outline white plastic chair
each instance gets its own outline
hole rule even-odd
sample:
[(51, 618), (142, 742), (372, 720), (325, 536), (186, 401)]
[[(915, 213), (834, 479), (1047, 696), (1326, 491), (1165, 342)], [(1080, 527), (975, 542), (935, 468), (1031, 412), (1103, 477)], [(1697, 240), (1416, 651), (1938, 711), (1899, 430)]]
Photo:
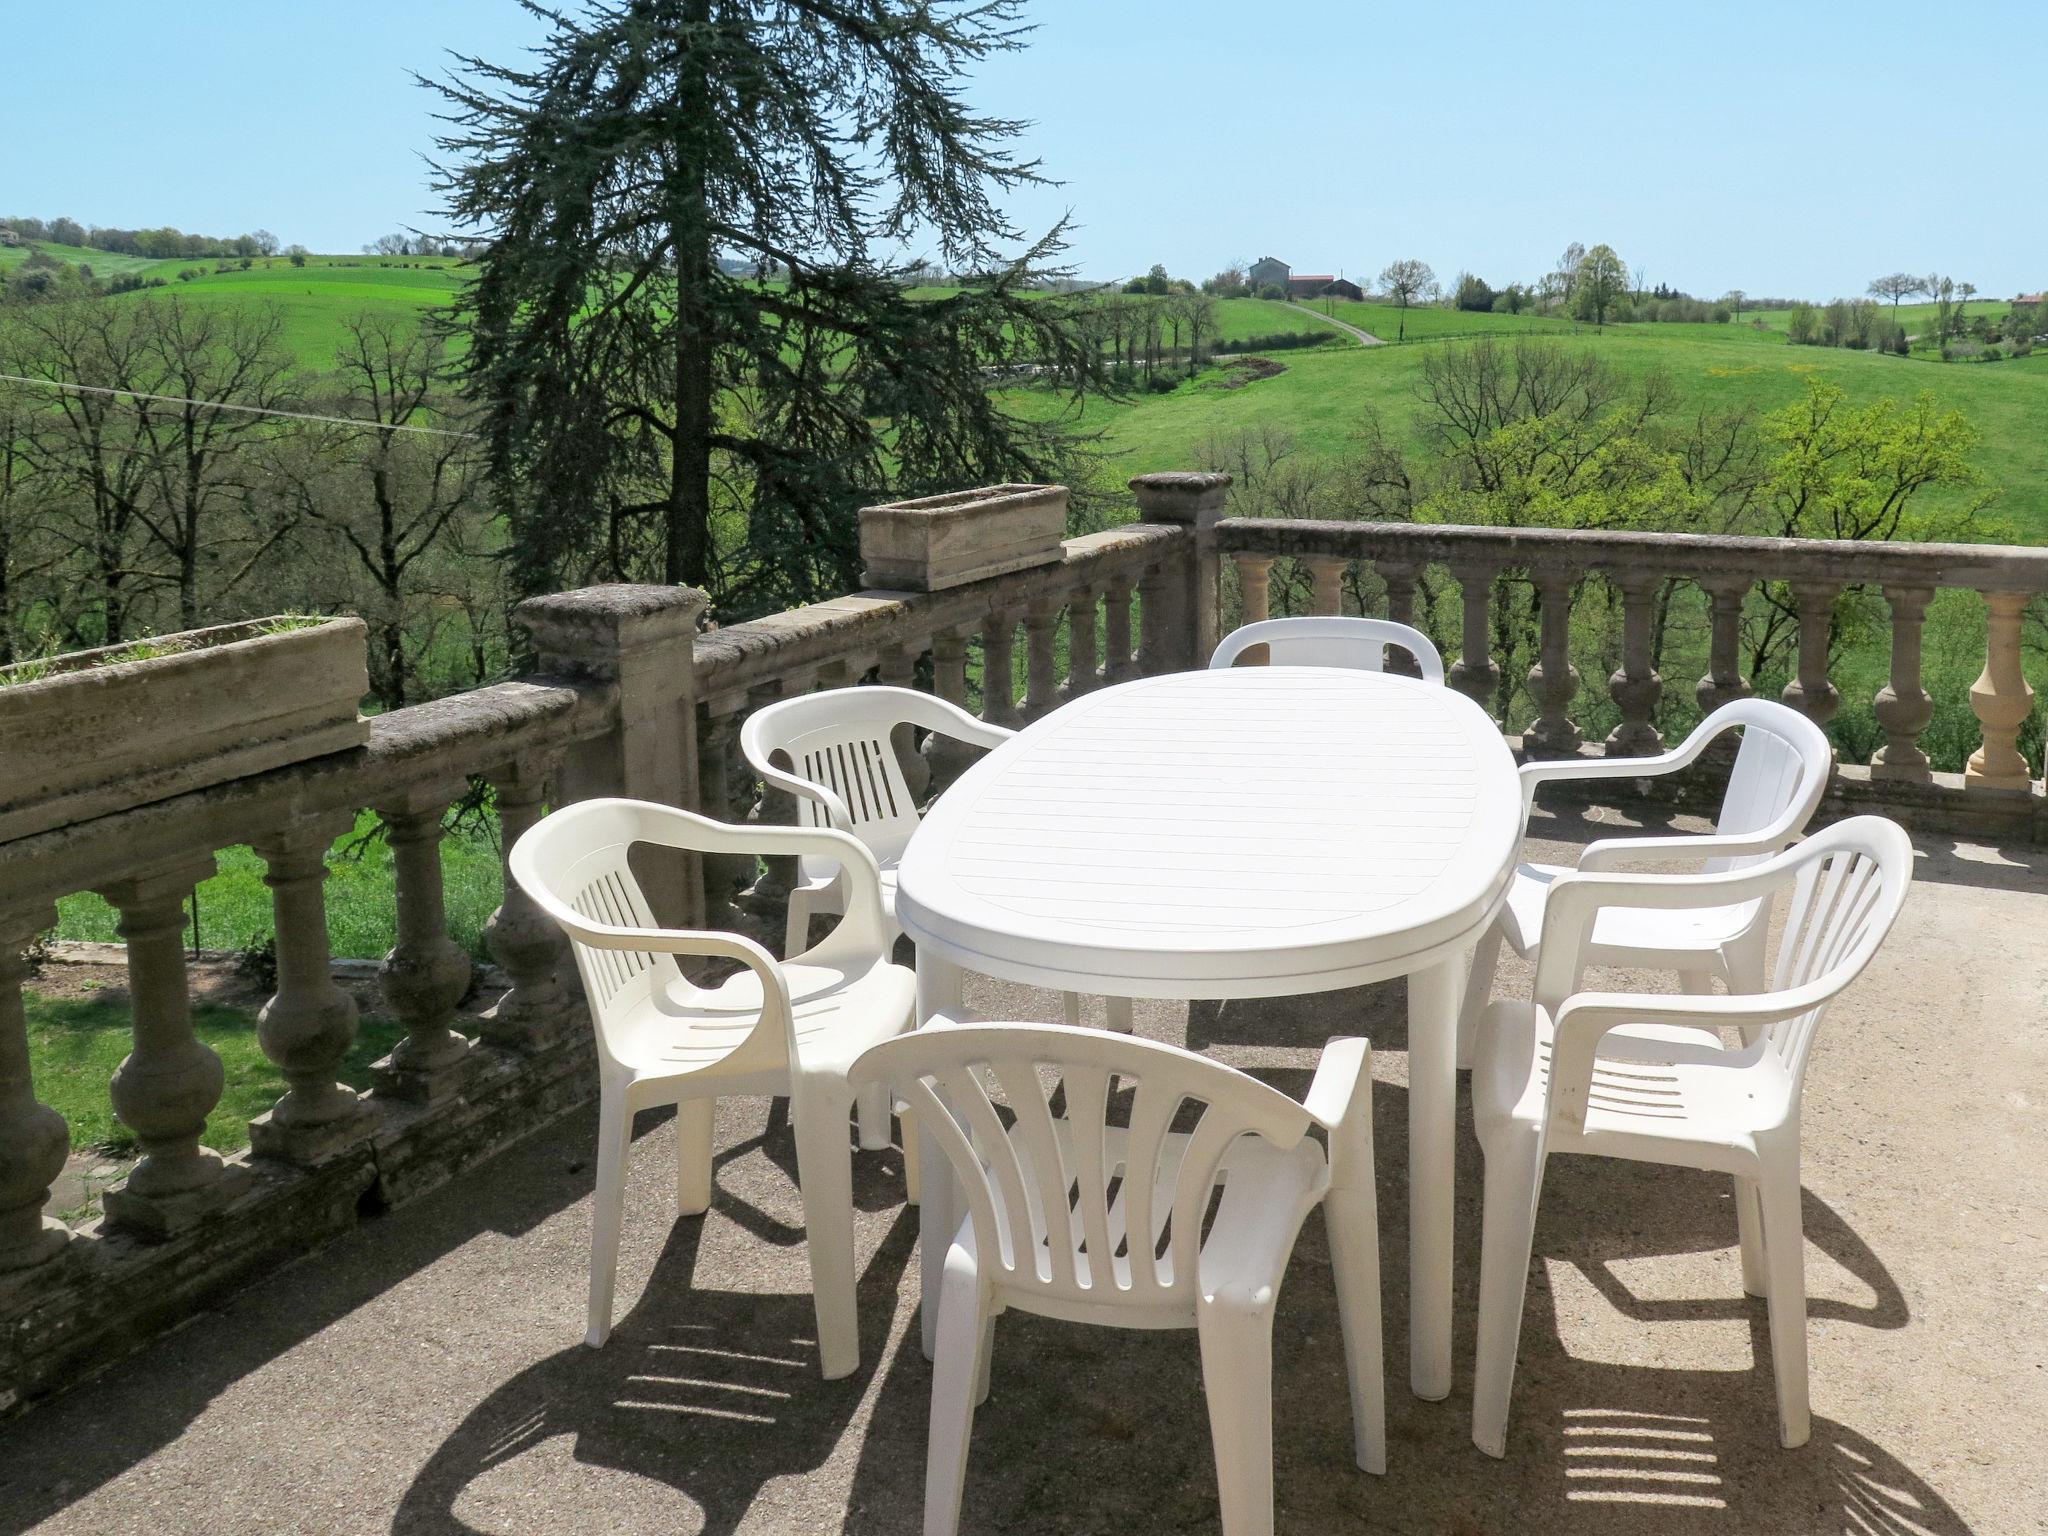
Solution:
[[(1352, 1398), (1355, 1459), (1369, 1472), (1385, 1470), (1383, 1379), (1368, 1046), (1362, 1039), (1334, 1039), (1326, 1048), (1305, 1104), (1224, 1065), (1164, 1043), (1056, 1026), (958, 1023), (943, 1016), (920, 1031), (873, 1048), (854, 1066), (855, 1083), (883, 1085), (906, 1100), (950, 1161), (966, 1212), (945, 1261), (934, 1366), (924, 1525), (927, 1536), (956, 1532), (974, 1407), (987, 1395), (994, 1318), (1009, 1307), (1066, 1321), (1135, 1328), (1197, 1329), (1226, 1534), (1248, 1536), (1272, 1531), (1271, 1328), (1278, 1289), (1303, 1218), (1324, 1202)], [(1113, 1083), (1132, 1092), (1127, 1129), (1105, 1123)], [(1192, 1132), (1170, 1133), (1187, 1104), (1201, 1106)], [(1064, 1116), (1051, 1113), (1049, 1076), (1064, 1090)], [(1223, 1193), (1205, 1237), (1203, 1221), (1219, 1182)], [(1315, 1125), (1327, 1130), (1330, 1152), (1305, 1134)], [(1015, 1114), (1006, 1131), (994, 1098)]]
[(1251, 646), (1266, 645), (1268, 664), (1335, 667), (1376, 672), (1385, 671), (1385, 648), (1391, 645), (1412, 655), (1425, 682), (1441, 684), (1446, 676), (1442, 659), (1432, 641), (1417, 629), (1389, 620), (1343, 616), (1307, 616), (1264, 620), (1238, 628), (1221, 641), (1210, 659), (1210, 669), (1229, 668)]
[[(897, 863), (920, 821), (920, 811), (903, 775), (891, 735), (903, 725), (933, 731), (987, 749), (1010, 739), (1016, 732), (984, 722), (936, 696), (893, 686), (859, 686), (799, 695), (761, 708), (744, 721), (739, 741), (748, 763), (765, 781), (795, 796), (801, 824), (832, 827), (857, 838), (875, 855), (891, 944), (900, 932), (894, 914)], [(811, 916), (843, 911), (838, 865), (827, 858), (806, 858), (789, 901), (784, 953), (794, 953), (807, 943)], [(1132, 1029), (1129, 999), (1108, 999), (1106, 1007), (1109, 1027), (1125, 1034)], [(1070, 994), (1064, 999), (1068, 1023), (1079, 1023), (1080, 999)]]
[[(1520, 768), (1525, 828), (1538, 786), (1562, 780), (1641, 779), (1689, 767), (1721, 734), (1739, 727), (1743, 731), (1712, 834), (1606, 838), (1582, 849), (1575, 868), (1585, 874), (1631, 862), (1690, 863), (1709, 874), (1738, 869), (1772, 855), (1799, 837), (1823, 796), (1833, 765), (1831, 744), (1818, 724), (1779, 702), (1745, 698), (1715, 709), (1677, 748), (1658, 756), (1527, 762)], [(1588, 963), (1675, 972), (1686, 990), (1705, 993), (1717, 976), (1732, 990), (1756, 990), (1770, 915), (1767, 901), (1743, 901), (1716, 908), (1676, 910), (1622, 909), (1604, 915), (1590, 940)], [(1535, 955), (1550, 891), (1569, 870), (1564, 866), (1530, 863), (1518, 866), (1497, 921), (1475, 948), (1459, 1028), (1461, 1065), (1469, 1062), (1472, 1028), (1488, 1003), (1503, 941), (1526, 959)]]
[[(586, 1343), (601, 1347), (609, 1333), (633, 1115), (648, 1106), (676, 1104), (677, 1200), (681, 1215), (701, 1214), (710, 1207), (712, 1119), (717, 1098), (738, 1095), (788, 1095), (825, 1378), (845, 1377), (858, 1365), (847, 1069), (864, 1049), (914, 1024), (914, 976), (891, 962), (874, 860), (856, 839), (828, 829), (727, 825), (674, 807), (607, 798), (572, 804), (542, 819), (515, 844), (509, 863), (516, 882), (570, 937), (595, 1028), (602, 1089)], [(779, 963), (757, 943), (735, 932), (659, 929), (627, 861), (634, 844), (711, 853), (791, 854), (842, 861), (847, 917), (818, 947)], [(675, 964), (678, 954), (738, 961), (743, 968), (716, 985), (696, 986)], [(905, 1120), (906, 1167), (915, 1169), (914, 1131)], [(887, 1100), (876, 1115), (886, 1133)]]
[[(1886, 819), (1866, 816), (1844, 821), (1757, 865), (1712, 875), (1567, 875), (1552, 886), (1532, 1002), (1496, 1002), (1484, 1018), (1473, 1085), (1474, 1121), (1484, 1155), (1484, 1205), (1473, 1439), (1485, 1453), (1502, 1457), (1539, 1192), (1549, 1154), (1580, 1152), (1733, 1174), (1745, 1292), (1766, 1296), (1783, 1445), (1800, 1446), (1809, 1436), (1799, 1152), (1800, 1095), (1815, 1032), (1828, 1003), (1862, 972), (1890, 928), (1906, 895), (1914, 854), (1904, 831)], [(1700, 912), (1736, 903), (1765, 902), (1788, 886), (1793, 892), (1776, 956), (1756, 990), (1720, 996), (1578, 992), (1582, 967), (1600, 962), (1594, 936), (1605, 914), (1616, 911)], [(1720, 1027), (1739, 1026), (1750, 1043), (1725, 1048)]]

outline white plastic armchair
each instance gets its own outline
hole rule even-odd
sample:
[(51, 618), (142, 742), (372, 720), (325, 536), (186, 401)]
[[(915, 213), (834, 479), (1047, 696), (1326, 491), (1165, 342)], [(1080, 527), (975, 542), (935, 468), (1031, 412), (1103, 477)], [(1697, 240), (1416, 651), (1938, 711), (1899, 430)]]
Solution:
[[(633, 1115), (648, 1106), (676, 1105), (677, 1205), (682, 1215), (702, 1214), (710, 1205), (712, 1119), (718, 1097), (788, 1095), (825, 1377), (849, 1375), (858, 1365), (848, 1112), (853, 1103), (847, 1071), (860, 1052), (914, 1024), (914, 976), (888, 961), (889, 936), (873, 857), (856, 838), (828, 829), (727, 825), (677, 808), (626, 799), (578, 802), (548, 815), (519, 839), (508, 862), (516, 883), (567, 933), (588, 998), (599, 1058), (601, 1100), (586, 1343), (600, 1347), (609, 1334)], [(669, 930), (658, 927), (628, 861), (631, 848), (640, 844), (705, 853), (789, 854), (840, 861), (848, 915), (819, 946), (781, 963), (744, 935), (712, 930)], [(742, 968), (716, 985), (698, 986), (675, 963), (683, 955), (737, 961)], [(886, 1132), (888, 1103), (863, 1103), (863, 1142)], [(915, 1167), (915, 1147), (906, 1146), (907, 1167)]]
[[(740, 738), (745, 759), (764, 780), (794, 796), (804, 825), (829, 826), (860, 839), (876, 859), (891, 944), (900, 932), (894, 916), (897, 865), (920, 821), (920, 811), (904, 778), (891, 736), (900, 725), (927, 730), (986, 749), (1000, 745), (1016, 732), (982, 721), (944, 700), (914, 690), (888, 686), (863, 686), (820, 691), (783, 700), (755, 712), (743, 725)], [(811, 916), (843, 911), (837, 864), (825, 859), (805, 859), (789, 899), (784, 953), (793, 953), (807, 942)], [(1129, 1034), (1132, 1017), (1129, 999), (1108, 999), (1105, 1014), (1110, 1028)], [(1068, 1023), (1080, 1021), (1080, 999), (1070, 993), (1064, 1000)]]
[(1351, 616), (1306, 616), (1264, 620), (1240, 627), (1220, 641), (1210, 661), (1210, 669), (1231, 668), (1248, 648), (1265, 645), (1269, 665), (1337, 667), (1375, 672), (1385, 671), (1385, 649), (1391, 645), (1412, 655), (1425, 682), (1442, 684), (1445, 674), (1442, 658), (1430, 638), (1412, 627), (1394, 621)]
[[(830, 827), (858, 838), (873, 855), (881, 875), (884, 908), (893, 940), (895, 869), (921, 817), (892, 742), (892, 732), (904, 725), (935, 732), (982, 748), (996, 747), (1016, 733), (985, 722), (936, 696), (893, 686), (863, 686), (826, 690), (782, 700), (754, 712), (742, 725), (740, 743), (748, 763), (765, 781), (795, 796), (801, 825)], [(794, 953), (807, 942), (811, 915), (844, 911), (837, 861), (807, 856), (789, 902), (786, 953)]]
[[(1829, 1003), (1866, 968), (1900, 911), (1912, 874), (1913, 850), (1903, 830), (1881, 817), (1859, 817), (1828, 827), (1798, 845), (1747, 868), (1707, 875), (1568, 874), (1556, 882), (1547, 908), (1532, 1002), (1496, 1002), (1488, 1012), (1473, 1078), (1474, 1119), (1486, 1162), (1473, 1439), (1489, 1455), (1502, 1456), (1538, 1198), (1549, 1154), (1572, 1151), (1732, 1174), (1745, 1291), (1766, 1297), (1782, 1444), (1797, 1447), (1809, 1434), (1799, 1154), (1800, 1100), (1814, 1035)], [(1790, 891), (1783, 935), (1755, 990), (1723, 996), (1580, 992), (1581, 972), (1595, 958), (1597, 925), (1612, 911), (1690, 913), (1741, 903), (1763, 903)], [(1719, 1030), (1740, 1025), (1749, 1043), (1726, 1048)]]
[[(1278, 1290), (1302, 1220), (1318, 1202), (1325, 1204), (1354, 1418), (1354, 1457), (1369, 1472), (1385, 1470), (1385, 1437), (1369, 1050), (1363, 1039), (1334, 1039), (1326, 1049), (1305, 1104), (1222, 1064), (1163, 1043), (1056, 1026), (964, 1023), (942, 1016), (922, 1030), (870, 1049), (854, 1067), (856, 1085), (882, 1085), (906, 1100), (950, 1163), (966, 1211), (945, 1261), (934, 1366), (924, 1525), (926, 1536), (956, 1532), (973, 1414), (988, 1390), (994, 1318), (1008, 1308), (1096, 1325), (1198, 1330), (1224, 1526), (1227, 1536), (1255, 1536), (1272, 1531), (1271, 1326)], [(1113, 1089), (1130, 1091), (1128, 1126), (1107, 1123)], [(1200, 1116), (1187, 1134), (1170, 1129), (1190, 1105)], [(1063, 1089), (1064, 1114), (1052, 1113), (1050, 1080)], [(1205, 1235), (1203, 1221), (1219, 1183), (1222, 1195)], [(1316, 1125), (1328, 1132), (1329, 1152), (1306, 1134)], [(1006, 1129), (997, 1101), (1015, 1116)]]
[[(1826, 734), (1809, 718), (1773, 701), (1744, 698), (1716, 709), (1675, 749), (1652, 757), (1529, 762), (1520, 768), (1525, 824), (1539, 786), (1564, 780), (1639, 779), (1669, 774), (1694, 764), (1724, 732), (1743, 730), (1712, 834), (1603, 838), (1582, 849), (1576, 868), (1586, 874), (1638, 861), (1688, 865), (1708, 874), (1737, 869), (1773, 855), (1800, 836), (1824, 794), (1834, 760)], [(1732, 990), (1752, 990), (1759, 975), (1770, 911), (1764, 900), (1696, 910), (1619, 910), (1606, 915), (1590, 940), (1588, 963), (1676, 972), (1688, 991), (1705, 992), (1717, 976)], [(1549, 893), (1567, 868), (1530, 862), (1517, 867), (1497, 921), (1476, 947), (1460, 1026), (1460, 1059), (1469, 1062), (1472, 1030), (1489, 999), (1502, 943), (1531, 958), (1539, 942)]]

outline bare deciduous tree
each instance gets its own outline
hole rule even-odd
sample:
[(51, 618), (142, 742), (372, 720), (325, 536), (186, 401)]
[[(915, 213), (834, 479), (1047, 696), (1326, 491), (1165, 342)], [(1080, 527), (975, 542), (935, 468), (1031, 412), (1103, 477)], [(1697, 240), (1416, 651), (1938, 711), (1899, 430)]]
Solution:
[(1393, 296), (1400, 311), (1397, 340), (1405, 340), (1405, 311), (1415, 299), (1435, 283), (1435, 274), (1426, 262), (1412, 258), (1390, 262), (1379, 275), (1379, 283), (1383, 291)]

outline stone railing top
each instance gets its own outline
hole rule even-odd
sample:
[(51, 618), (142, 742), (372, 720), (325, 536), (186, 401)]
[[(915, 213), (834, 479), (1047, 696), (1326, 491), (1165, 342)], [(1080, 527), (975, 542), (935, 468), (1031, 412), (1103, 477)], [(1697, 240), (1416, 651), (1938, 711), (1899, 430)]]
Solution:
[(2048, 591), (2048, 549), (1986, 544), (1875, 542), (1661, 533), (1291, 519), (1228, 518), (1217, 523), (1217, 543), (1224, 552), (1275, 555), (1315, 555), (1498, 566), (1550, 566), (1610, 570), (1649, 566), (1661, 575), (1697, 578), (1728, 577), (1848, 584), (1869, 583), (2023, 592)]
[(497, 768), (524, 754), (555, 749), (608, 729), (614, 710), (610, 690), (539, 679), (480, 688), (374, 717), (368, 744), (0, 844), (1, 902), (11, 908), (96, 888), (116, 879), (237, 844), (305, 817), (370, 807), (415, 784), (454, 780)]
[(866, 591), (710, 631), (698, 638), (695, 650), (699, 697), (732, 703), (747, 690), (808, 668), (863, 658), (895, 646), (924, 646), (935, 633), (971, 631), (992, 613), (1012, 609), (1020, 614), (1035, 602), (1065, 597), (1094, 581), (1141, 570), (1167, 557), (1190, 537), (1186, 529), (1170, 524), (1135, 523), (1065, 541), (1062, 561), (930, 593)]

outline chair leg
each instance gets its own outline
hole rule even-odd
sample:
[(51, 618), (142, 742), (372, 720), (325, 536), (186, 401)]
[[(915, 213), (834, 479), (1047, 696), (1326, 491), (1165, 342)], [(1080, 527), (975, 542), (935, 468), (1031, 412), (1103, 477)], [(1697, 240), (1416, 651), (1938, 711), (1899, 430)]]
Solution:
[(1714, 991), (1712, 973), (1704, 970), (1678, 972), (1681, 993), (1687, 995), (1712, 995)]
[(1105, 1025), (1112, 1032), (1128, 1035), (1134, 1032), (1133, 1003), (1129, 998), (1105, 997)]
[(891, 1145), (890, 1124), (891, 1100), (887, 1084), (875, 1084), (864, 1090), (856, 1100), (855, 1113), (859, 1146), (864, 1151), (882, 1151)]
[(1249, 1302), (1227, 1289), (1214, 1300), (1197, 1300), (1197, 1327), (1219, 1491), (1223, 1536), (1270, 1536), (1273, 1530), (1272, 1377), (1271, 1343), (1273, 1308), (1269, 1298), (1264, 1304)]
[(1497, 926), (1488, 930), (1475, 945), (1457, 1023), (1457, 1067), (1469, 1070), (1473, 1065), (1478, 1023), (1490, 1002), (1503, 938)]
[(788, 900), (783, 957), (785, 961), (808, 948), (810, 909), (810, 893), (802, 887), (791, 890)]
[(977, 1379), (982, 1371), (981, 1351), (987, 1321), (983, 1315), (986, 1306), (972, 1258), (957, 1244), (949, 1253), (940, 1295), (938, 1329), (933, 1365), (923, 1528), (926, 1536), (953, 1536), (958, 1528), (968, 1450), (975, 1408), (983, 1393)]
[(1543, 1151), (1538, 1138), (1508, 1132), (1500, 1138), (1504, 1144), (1485, 1152), (1481, 1263), (1472, 1438), (1487, 1455), (1503, 1458), (1508, 1415), (1543, 1168)]
[(853, 1239), (851, 1153), (847, 1138), (847, 1102), (842, 1096), (809, 1095), (801, 1106), (792, 1101), (799, 1181), (818, 1328), (822, 1376), (828, 1381), (849, 1375), (859, 1366), (859, 1351)]
[(1768, 1282), (1769, 1330), (1781, 1424), (1781, 1443), (1788, 1449), (1805, 1444), (1810, 1435), (1803, 1238), (1800, 1188), (1796, 1165), (1789, 1169), (1767, 1169), (1758, 1181)]
[(677, 1209), (680, 1216), (699, 1216), (709, 1209), (712, 1185), (712, 1148), (716, 1101), (709, 1098), (686, 1099), (677, 1105), (675, 1124), (677, 1155)]
[(1755, 1179), (1736, 1176), (1733, 1180), (1741, 1261), (1743, 1288), (1746, 1294), (1761, 1297), (1768, 1296), (1768, 1279), (1759, 1191)]
[(991, 1389), (992, 1356), (995, 1330), (995, 1315), (992, 1309), (984, 1307), (977, 1349), (974, 1400), (977, 1406), (986, 1401)]
[(896, 1110), (901, 1131), (902, 1151), (904, 1163), (907, 1204), (921, 1207), (921, 1141), (918, 1119), (907, 1105)]
[(1069, 1027), (1082, 1027), (1082, 1000), (1078, 994), (1069, 992), (1062, 994), (1063, 1014), (1064, 1023)]
[(1366, 1472), (1382, 1474), (1386, 1471), (1386, 1427), (1380, 1262), (1375, 1194), (1370, 1188), (1331, 1192), (1324, 1207), (1352, 1407), (1355, 1463)]
[(601, 1096), (598, 1153), (594, 1195), (586, 1341), (588, 1347), (602, 1347), (611, 1332), (615, 1282), (623, 1211), (623, 1187), (632, 1134), (632, 1116), (627, 1107), (624, 1091), (606, 1089)]

